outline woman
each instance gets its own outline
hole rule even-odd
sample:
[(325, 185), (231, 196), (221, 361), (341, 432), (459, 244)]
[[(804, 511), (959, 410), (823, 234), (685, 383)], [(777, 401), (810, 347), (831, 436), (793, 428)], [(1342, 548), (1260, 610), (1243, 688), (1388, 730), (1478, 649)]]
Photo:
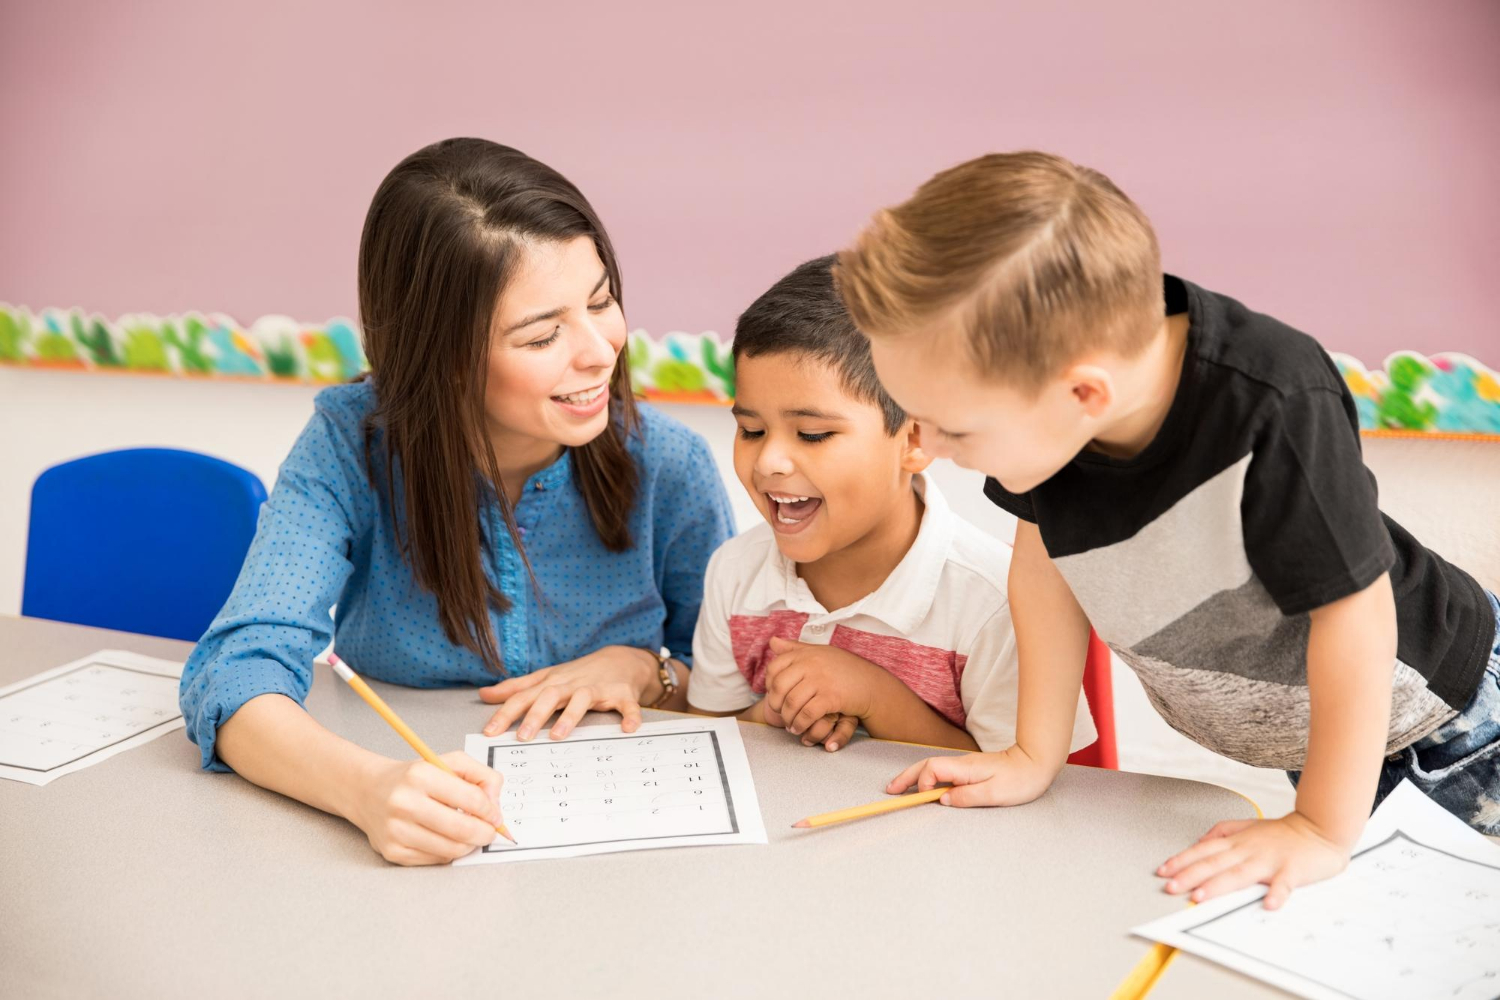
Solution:
[(185, 666), (180, 695), (188, 736), (201, 747), (204, 768), (236, 771), (248, 780), (351, 820), (384, 858), (402, 864), (444, 863), (492, 840), (501, 778), (461, 752), (444, 757), (461, 779), (428, 764), (387, 759), (333, 735), (303, 711), (314, 656), (336, 637), (339, 654), (369, 677), (421, 687), (479, 684), (483, 700), (502, 703), (486, 731), (500, 731), (520, 718), (519, 737), (530, 738), (561, 708), (552, 736), (563, 737), (589, 708), (619, 710), (627, 732), (639, 725), (641, 705), (681, 705), (706, 562), (733, 525), (722, 482), (703, 440), (676, 422), (633, 401), (625, 359), (619, 272), (607, 233), (581, 193), (557, 172), (517, 151), (481, 139), (452, 139), (422, 149), (399, 164), (378, 188), (365, 221), (357, 268), (369, 378), (319, 393), (313, 417), (283, 465), (234, 591)]

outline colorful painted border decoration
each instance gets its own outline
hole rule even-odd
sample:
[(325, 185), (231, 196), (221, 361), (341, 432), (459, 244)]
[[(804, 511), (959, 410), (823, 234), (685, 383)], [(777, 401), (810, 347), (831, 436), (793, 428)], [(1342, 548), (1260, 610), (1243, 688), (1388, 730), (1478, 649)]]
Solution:
[(1375, 433), (1406, 434), (1430, 436), (1471, 436), (1500, 437), (1500, 375), (1468, 355), (1447, 352), (1430, 356), (1403, 350), (1387, 357), (1384, 369), (1369, 370), (1349, 355), (1334, 353), (1332, 357), (1353, 394), (1362, 429)]
[[(340, 316), (321, 324), (300, 323), (286, 316), (264, 316), (246, 329), (224, 314), (189, 313), (164, 317), (141, 313), (112, 320), (77, 309), (45, 309), (38, 312), (0, 302), (0, 365), (326, 384), (348, 380), (367, 368), (356, 323)], [(1500, 438), (1500, 375), (1469, 355), (1446, 353), (1429, 356), (1403, 350), (1387, 358), (1383, 369), (1368, 369), (1350, 355), (1332, 354), (1354, 396), (1362, 428), (1371, 433)], [(727, 404), (733, 397), (734, 369), (730, 346), (712, 333), (671, 332), (657, 339), (638, 329), (630, 334), (627, 348), (635, 387), (648, 398), (677, 403)]]
[(321, 325), (303, 324), (285, 316), (266, 315), (246, 330), (226, 315), (193, 313), (162, 317), (149, 314), (130, 314), (113, 321), (81, 310), (43, 309), (39, 314), (0, 302), (0, 363), (40, 368), (130, 372), (185, 376), (334, 383), (351, 378), (368, 368), (354, 321), (338, 317)]

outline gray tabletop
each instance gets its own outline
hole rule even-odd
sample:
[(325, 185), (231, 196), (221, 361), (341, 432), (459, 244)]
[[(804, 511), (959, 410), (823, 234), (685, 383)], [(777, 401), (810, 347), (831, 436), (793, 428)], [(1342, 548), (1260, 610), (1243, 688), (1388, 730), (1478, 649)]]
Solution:
[[(700, 847), (468, 868), (403, 869), (382, 862), (356, 827), (228, 775), (201, 773), (196, 749), (178, 731), (41, 788), (0, 779), (0, 995), (21, 997), (508, 996), (779, 997), (789, 995), (905, 997), (1105, 997), (1149, 948), (1127, 929), (1183, 905), (1160, 892), (1153, 867), (1217, 820), (1252, 815), (1248, 801), (1213, 785), (1069, 766), (1044, 798), (1022, 809), (960, 810), (929, 806), (816, 831), (789, 829), (801, 816), (876, 799), (897, 770), (931, 751), (861, 738), (836, 755), (808, 749), (779, 729), (741, 725), (771, 843), (763, 846)], [(189, 644), (0, 615), (0, 686), (106, 647), (183, 660)], [(396, 710), (439, 751), (460, 747), (489, 712), (470, 690), (424, 691), (376, 685)], [(382, 753), (409, 759), (410, 750), (351, 690), (320, 668), (307, 708), (327, 727)], [(1273, 990), (1189, 956), (1179, 956), (1151, 997), (1276, 996)]]

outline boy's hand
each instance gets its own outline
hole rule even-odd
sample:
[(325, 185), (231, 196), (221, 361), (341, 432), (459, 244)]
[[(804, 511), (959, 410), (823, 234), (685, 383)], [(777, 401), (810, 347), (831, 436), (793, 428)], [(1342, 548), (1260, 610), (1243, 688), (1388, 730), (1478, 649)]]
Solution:
[(1162, 864), (1156, 874), (1169, 879), (1164, 890), (1173, 894), (1189, 892), (1196, 903), (1257, 883), (1270, 885), (1263, 902), (1266, 910), (1275, 910), (1282, 906), (1294, 888), (1331, 877), (1343, 871), (1350, 860), (1350, 849), (1324, 835), (1310, 820), (1295, 811), (1279, 819), (1226, 821), (1216, 824), (1196, 844)]
[[(870, 690), (887, 674), (877, 666), (845, 650), (825, 645), (806, 644), (773, 636), (769, 641), (773, 657), (767, 666), (765, 699), (768, 719), (773, 715), (782, 720), (787, 731), (800, 735), (810, 733), (816, 727), (821, 731), (829, 716), (848, 716), (856, 720), (870, 714)], [(822, 734), (831, 740), (837, 720)], [(837, 744), (847, 742), (848, 733)]]
[[(860, 724), (860, 718), (841, 714), (830, 714), (817, 721), (802, 734), (803, 745), (809, 747), (822, 744), (828, 752), (834, 752), (847, 744)], [(763, 701), (760, 703), (763, 720), (766, 724), (780, 728), (786, 728), (786, 721)]]
[(910, 790), (927, 791), (944, 782), (955, 786), (939, 800), (941, 804), (961, 807), (1018, 805), (1033, 801), (1048, 788), (1054, 776), (1025, 756), (1016, 746), (1004, 751), (929, 758), (911, 766), (891, 781), (886, 788), (887, 794), (901, 794)]

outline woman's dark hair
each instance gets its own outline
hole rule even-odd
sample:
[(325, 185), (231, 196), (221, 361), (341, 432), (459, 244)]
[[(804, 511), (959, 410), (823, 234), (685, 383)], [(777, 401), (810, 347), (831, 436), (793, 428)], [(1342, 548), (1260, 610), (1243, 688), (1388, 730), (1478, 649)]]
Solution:
[[(380, 184), (365, 219), (358, 259), (359, 310), (377, 403), (364, 431), (368, 459), (377, 427), (384, 435), (386, 481), (372, 484), (385, 489), (397, 526), (398, 543), (419, 584), (436, 596), (441, 624), (448, 640), (476, 652), (493, 672), (505, 673), (488, 610), (508, 611), (510, 601), (488, 580), (483, 567), (482, 505), (497, 499), (511, 540), (524, 555), (515, 520), (486, 432), (484, 405), (492, 322), (497, 302), (518, 268), (527, 241), (591, 238), (606, 271), (610, 294), (621, 300), (620, 273), (611, 243), (599, 218), (579, 190), (558, 172), (514, 149), (481, 139), (457, 138), (434, 143), (403, 159)], [(636, 498), (638, 475), (625, 441), (639, 427), (624, 350), (610, 379), (610, 421), (598, 438), (571, 450), (576, 482), (600, 539), (611, 552), (631, 547), (628, 520)], [(395, 502), (399, 480), (403, 504)]]

